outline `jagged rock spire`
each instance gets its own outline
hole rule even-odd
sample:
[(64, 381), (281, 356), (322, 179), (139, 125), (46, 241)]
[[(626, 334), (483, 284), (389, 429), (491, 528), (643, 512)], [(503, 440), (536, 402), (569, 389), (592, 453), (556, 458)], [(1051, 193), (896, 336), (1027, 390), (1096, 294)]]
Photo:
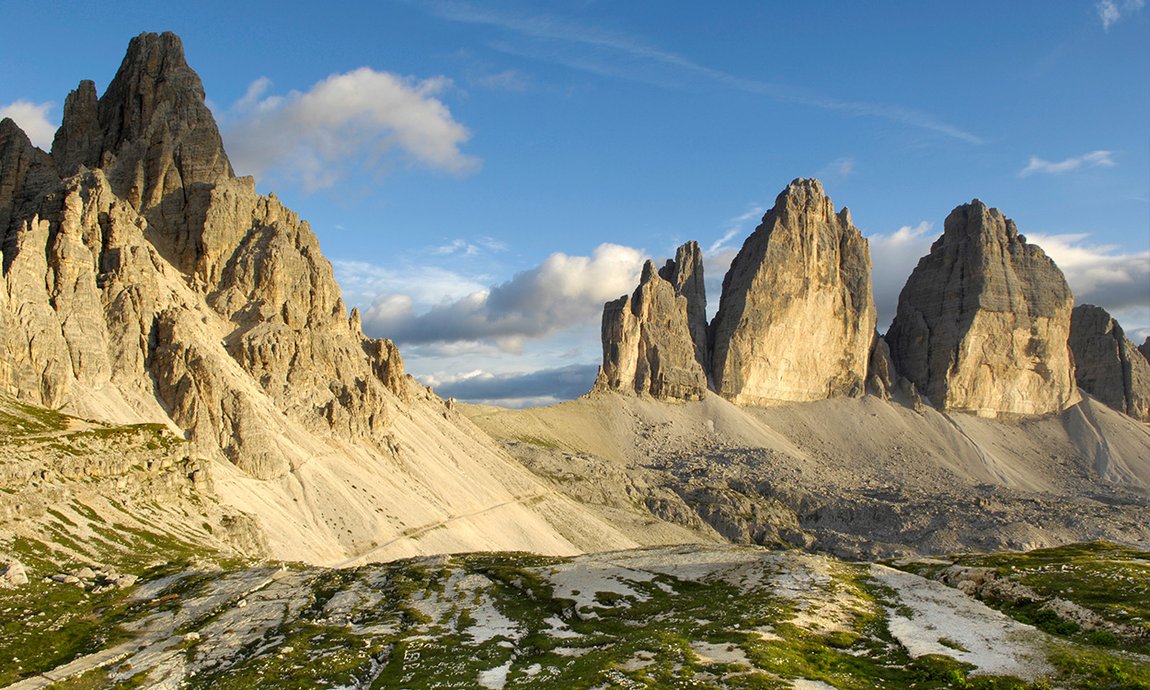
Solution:
[(602, 322), (603, 362), (596, 385), (596, 390), (617, 390), (651, 395), (657, 398), (686, 400), (701, 399), (707, 389), (707, 377), (704, 365), (706, 344), (702, 321), (705, 317), (705, 296), (702, 283), (702, 262), (697, 244), (692, 241), (679, 248), (675, 260), (669, 261), (660, 272), (652, 261), (646, 261), (639, 284), (632, 296), (624, 296), (605, 305)]
[(63, 175), (75, 173), (81, 166), (104, 168), (115, 192), (141, 210), (160, 205), (168, 194), (203, 183), (212, 183), (234, 176), (215, 121), (206, 105), (203, 84), (185, 60), (182, 42), (174, 33), (144, 33), (132, 39), (120, 69), (97, 102), (94, 82), (84, 81), (66, 98), (63, 122), (53, 142), (52, 156)]
[(976, 199), (953, 210), (946, 219), (943, 234), (932, 246), (929, 254), (920, 260), (900, 294), (897, 315), (886, 337), (896, 368), (939, 408), (995, 416), (1001, 413), (1032, 415), (1056, 412), (1077, 399), (1068, 340), (1073, 299), (1062, 272), (1040, 248), (1026, 242), (1013, 221)]
[(796, 179), (784, 190), (737, 255), (725, 277), (719, 310), (711, 325), (712, 371), (716, 392), (738, 403), (813, 400), (864, 392), (876, 317), (871, 288), (868, 242), (851, 222), (847, 208), (837, 213), (818, 180)]

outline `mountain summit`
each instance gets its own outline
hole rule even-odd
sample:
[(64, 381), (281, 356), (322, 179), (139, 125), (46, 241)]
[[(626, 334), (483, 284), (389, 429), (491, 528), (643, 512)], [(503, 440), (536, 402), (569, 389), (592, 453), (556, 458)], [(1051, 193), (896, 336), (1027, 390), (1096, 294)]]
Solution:
[(271, 556), (332, 563), (358, 557), (386, 558), (430, 551), (507, 548), (559, 553), (635, 544), (545, 487), (439, 398), (407, 376), (393, 342), (365, 337), (357, 311), (349, 313), (311, 227), (274, 197), (257, 195), (253, 178), (234, 176), (199, 78), (187, 64), (177, 35), (144, 33), (132, 40), (119, 70), (102, 97), (88, 80), (69, 95), (51, 155), (35, 148), (11, 120), (0, 121), (0, 244), (4, 255), (0, 310), (0, 389), (14, 397), (88, 419), (114, 423), (161, 422), (190, 440), (190, 452), (210, 470), (218, 500), (254, 517), (266, 535)]

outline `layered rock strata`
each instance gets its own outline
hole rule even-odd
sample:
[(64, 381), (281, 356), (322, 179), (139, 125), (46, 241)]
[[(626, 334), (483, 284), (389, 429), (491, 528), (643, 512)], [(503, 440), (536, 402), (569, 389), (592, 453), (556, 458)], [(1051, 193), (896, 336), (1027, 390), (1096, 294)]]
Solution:
[(987, 416), (1003, 414), (1040, 415), (1059, 411), (1077, 399), (1068, 340), (1073, 299), (1062, 272), (1044, 252), (1020, 235), (1014, 222), (978, 200), (956, 208), (946, 219), (943, 234), (919, 262), (901, 292), (895, 320), (886, 336), (896, 368), (940, 409), (965, 411)]
[(662, 271), (657, 271), (654, 262), (646, 261), (636, 292), (605, 304), (602, 321), (603, 363), (595, 386), (597, 390), (614, 390), (648, 394), (658, 399), (700, 400), (707, 389), (707, 375), (702, 363), (705, 358), (705, 298), (702, 286), (702, 266), (697, 244), (692, 242), (679, 248), (676, 259), (669, 261)]
[(118, 73), (99, 99), (93, 82), (84, 81), (67, 98), (63, 120), (50, 156), (35, 148), (9, 119), (0, 124), (0, 228), (4, 257), (5, 368), (0, 372), (9, 391), (33, 402), (87, 416), (128, 421), (166, 416), (203, 446), (203, 452), (221, 451), (249, 474), (262, 478), (279, 476), (305, 457), (279, 429), (285, 416), (299, 429), (387, 446), (388, 421), (409, 392), (400, 357), (392, 343), (365, 338), (356, 317), (349, 318), (331, 269), (309, 227), (275, 198), (257, 195), (252, 178), (235, 178), (198, 77), (186, 63), (180, 39), (172, 34), (143, 34), (132, 40)]
[(1092, 305), (1079, 305), (1073, 309), (1069, 343), (1074, 356), (1077, 386), (1110, 407), (1143, 421), (1150, 421), (1150, 364), (1126, 336), (1120, 325), (1103, 308)]
[(777, 401), (809, 401), (864, 392), (876, 320), (870, 277), (871, 266), (867, 241), (852, 223), (846, 207), (837, 213), (818, 180), (796, 179), (779, 195), (775, 204), (741, 248), (724, 279), (720, 307), (711, 327), (712, 373), (716, 392), (737, 403), (756, 404)]

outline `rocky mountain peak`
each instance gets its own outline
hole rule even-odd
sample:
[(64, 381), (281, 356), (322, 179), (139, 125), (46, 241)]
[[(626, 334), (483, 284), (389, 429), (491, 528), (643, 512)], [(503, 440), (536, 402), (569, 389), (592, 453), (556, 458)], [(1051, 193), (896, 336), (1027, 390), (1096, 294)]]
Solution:
[(690, 242), (678, 248), (676, 257), (659, 270), (651, 259), (645, 262), (638, 287), (631, 296), (624, 296), (605, 305), (602, 322), (603, 363), (595, 386), (595, 390), (613, 390), (651, 395), (657, 398), (689, 400), (702, 398), (707, 388), (706, 359), (705, 297), (702, 279), (701, 253), (696, 242)]
[(1080, 388), (1108, 406), (1143, 421), (1150, 421), (1150, 364), (1127, 337), (1118, 322), (1103, 308), (1092, 305), (1079, 305), (1073, 309), (1069, 343), (1074, 356), (1076, 382)]
[(876, 317), (870, 282), (869, 246), (845, 209), (837, 213), (818, 179), (796, 179), (786, 187), (737, 255), (725, 277), (719, 311), (711, 325), (712, 369), (716, 391), (737, 403), (813, 400), (863, 392)]
[(141, 210), (159, 206), (170, 193), (202, 183), (211, 183), (234, 176), (215, 121), (206, 105), (203, 84), (185, 60), (182, 42), (174, 33), (144, 33), (132, 39), (120, 67), (104, 94), (96, 101), (94, 82), (85, 80), (67, 97), (62, 125), (54, 140), (52, 154), (60, 171), (67, 176), (82, 167), (105, 169), (115, 192)]
[(896, 368), (939, 408), (968, 411), (990, 416), (1001, 414), (1045, 414), (1060, 410), (1076, 398), (1072, 359), (1067, 345), (1073, 299), (1062, 272), (1039, 247), (1027, 243), (1012, 220), (977, 199), (954, 209), (945, 220), (943, 235), (933, 243), (929, 254), (920, 260), (900, 294), (897, 316), (886, 336)]

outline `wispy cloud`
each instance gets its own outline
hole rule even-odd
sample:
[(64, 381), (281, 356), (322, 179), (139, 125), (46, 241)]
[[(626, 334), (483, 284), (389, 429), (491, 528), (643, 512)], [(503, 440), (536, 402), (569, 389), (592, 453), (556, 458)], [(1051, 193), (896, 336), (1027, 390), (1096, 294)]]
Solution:
[(11, 118), (26, 133), (33, 144), (44, 150), (50, 149), (58, 125), (48, 120), (48, 114), (55, 104), (51, 102), (39, 103), (39, 104), (24, 100), (18, 100), (12, 103), (0, 107), (0, 119)]
[(1110, 27), (1124, 17), (1143, 8), (1145, 4), (1145, 0), (1100, 0), (1096, 5), (1097, 14), (1103, 25), (1104, 30), (1108, 31)]
[(253, 82), (228, 113), (222, 113), (224, 136), (237, 171), (262, 176), (271, 173), (300, 180), (309, 191), (332, 186), (356, 166), (378, 174), (396, 159), (391, 153), (398, 150), (400, 161), (461, 174), (476, 168), (480, 162), (459, 149), (471, 137), (466, 127), (455, 120), (447, 106), (438, 98), (452, 83), (444, 77), (417, 80), (364, 67), (345, 73), (331, 75), (304, 92), (294, 91), (284, 96), (268, 95), (272, 83), (264, 77)]
[[(737, 90), (769, 97), (779, 101), (883, 119), (975, 144), (983, 143), (982, 139), (929, 113), (897, 105), (836, 99), (788, 85), (741, 77), (697, 62), (626, 33), (605, 30), (556, 16), (539, 14), (529, 15), (497, 11), (458, 1), (442, 0), (428, 5), (432, 14), (449, 21), (487, 26), (535, 41), (565, 47), (548, 53), (535, 49), (509, 48), (513, 52), (551, 61), (573, 68), (598, 74), (648, 82), (661, 86), (667, 85), (665, 80), (634, 69), (635, 60), (669, 69), (679, 74), (704, 80)], [(571, 45), (597, 53), (627, 60), (590, 58), (585, 54), (571, 54)]]
[(1083, 155), (1064, 159), (1060, 161), (1049, 161), (1032, 155), (1027, 165), (1019, 172), (1019, 176), (1024, 178), (1036, 173), (1055, 174), (1060, 174), (1086, 167), (1111, 167), (1115, 165), (1112, 152), (1107, 150), (1096, 150)]

